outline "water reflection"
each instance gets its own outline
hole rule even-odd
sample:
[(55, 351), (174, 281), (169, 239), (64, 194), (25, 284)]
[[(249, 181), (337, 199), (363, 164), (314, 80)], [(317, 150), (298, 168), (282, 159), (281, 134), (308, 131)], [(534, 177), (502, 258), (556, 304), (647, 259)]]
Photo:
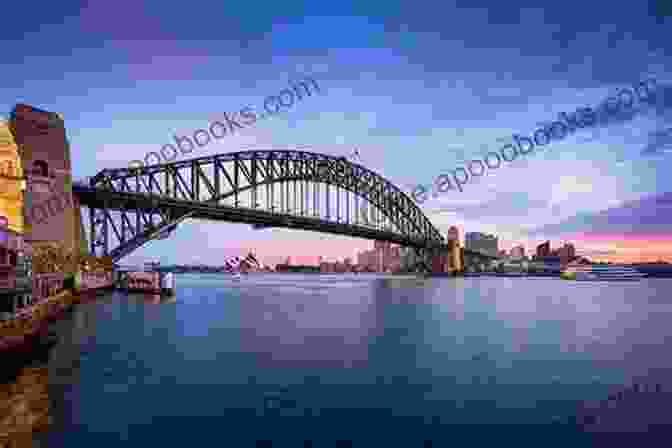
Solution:
[[(576, 423), (588, 433), (627, 427), (620, 421), (633, 414), (641, 420), (657, 421), (669, 415), (670, 371), (664, 344), (672, 305), (660, 303), (668, 284), (641, 283), (635, 292), (639, 305), (633, 308), (625, 287), (599, 291), (568, 282), (515, 279), (432, 279), (316, 277), (286, 275), (252, 277), (243, 284), (206, 276), (185, 279), (178, 290), (179, 299), (175, 305), (153, 306), (175, 302), (175, 298), (150, 294), (111, 294), (77, 307), (72, 316), (54, 324), (60, 340), (49, 355), (48, 401), (43, 368), (39, 381), (26, 379), (39, 374), (29, 369), (1, 389), (0, 429), (6, 445), (10, 432), (15, 446), (31, 446), (51, 420), (49, 446), (102, 446), (88, 436), (104, 437), (129, 432), (128, 441), (153, 439), (161, 446), (175, 446), (177, 422), (217, 421), (211, 428), (197, 424), (187, 432), (200, 432), (205, 437), (218, 437), (225, 429), (256, 425), (270, 431), (277, 425), (290, 425), (284, 417), (306, 417), (294, 421), (323, 434), (338, 431), (329, 425), (344, 421), (351, 426), (362, 420), (388, 429), (396, 426), (381, 411), (393, 410), (395, 417), (458, 425), (487, 424)], [(633, 383), (648, 384), (646, 394), (622, 389)], [(356, 417), (356, 409), (366, 409), (366, 417)]]
[(148, 293), (144, 294), (129, 294), (128, 299), (132, 301), (141, 302), (148, 304), (154, 305), (174, 303), (176, 302), (176, 296), (172, 296), (157, 294), (152, 294)]
[[(288, 277), (277, 278), (260, 288), (258, 283), (253, 295), (243, 290), (240, 300), (240, 324), (241, 350), (255, 353), (260, 366), (266, 367), (284, 365), (311, 367), (349, 367), (366, 365), (368, 358), (369, 337), (376, 325), (375, 307), (372, 302), (371, 282), (360, 281), (327, 283), (321, 278), (320, 291), (310, 292), (310, 284), (301, 284), (303, 294), (296, 294), (296, 281)], [(349, 289), (344, 295), (344, 286)]]

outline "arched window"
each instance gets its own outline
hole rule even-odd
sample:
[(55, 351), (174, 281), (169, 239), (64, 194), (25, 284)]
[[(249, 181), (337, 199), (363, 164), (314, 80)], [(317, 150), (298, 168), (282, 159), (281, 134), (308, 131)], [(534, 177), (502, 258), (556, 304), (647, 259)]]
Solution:
[(40, 176), (47, 177), (48, 177), (49, 172), (48, 168), (48, 164), (44, 161), (42, 160), (38, 160), (33, 163), (33, 174)]

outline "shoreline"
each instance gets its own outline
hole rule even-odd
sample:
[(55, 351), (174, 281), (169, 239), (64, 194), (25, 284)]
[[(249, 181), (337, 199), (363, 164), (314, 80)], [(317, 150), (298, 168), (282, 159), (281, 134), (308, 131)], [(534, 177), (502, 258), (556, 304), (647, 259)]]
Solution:
[(32, 305), (18, 313), (11, 319), (0, 322), (0, 353), (4, 358), (11, 357), (23, 358), (27, 354), (32, 353), (35, 346), (48, 337), (48, 325), (57, 320), (65, 313), (71, 310), (80, 297), (71, 291), (66, 290)]

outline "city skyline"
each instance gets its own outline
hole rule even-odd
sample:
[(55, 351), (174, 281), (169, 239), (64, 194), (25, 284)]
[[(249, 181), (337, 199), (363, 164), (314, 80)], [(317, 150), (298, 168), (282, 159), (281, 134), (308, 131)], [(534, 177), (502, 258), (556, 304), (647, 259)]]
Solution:
[[(33, 32), (10, 20), (0, 31), (6, 50), (3, 54), (3, 83), (0, 87), (0, 108), (5, 114), (19, 101), (62, 114), (67, 129), (75, 178), (91, 176), (105, 168), (119, 168), (170, 141), (173, 135), (186, 135), (239, 108), (285, 88), (291, 80), (310, 75), (319, 83), (321, 92), (293, 108), (199, 150), (201, 156), (258, 148), (302, 148), (341, 157), (357, 156), (358, 162), (408, 190), (470, 160), (484, 156), (493, 145), (506, 146), (513, 134), (524, 133), (563, 112), (600, 103), (637, 80), (655, 77), (659, 87), (656, 104), (643, 112), (579, 132), (472, 181), (463, 193), (445, 192), (420, 206), (444, 236), (452, 224), (462, 231), (496, 234), (503, 250), (521, 244), (529, 254), (538, 241), (573, 241), (578, 251), (597, 261), (672, 261), (671, 207), (672, 177), (664, 175), (672, 168), (672, 61), (664, 49), (668, 31), (644, 11), (615, 4), (608, 9), (576, 2), (585, 13), (578, 17), (567, 3), (533, 8), (508, 3), (490, 5), (487, 11), (438, 4), (430, 10), (394, 4), (382, 10), (371, 5), (304, 5), (293, 13), (273, 4), (261, 11), (249, 5), (228, 6), (205, 0), (201, 22), (185, 22), (183, 6), (147, 2), (140, 10), (127, 0), (108, 5), (48, 4), (35, 14), (28, 5), (17, 5), (13, 15), (31, 17)], [(373, 248), (373, 241), (280, 229), (252, 230), (249, 225), (187, 221), (169, 238), (147, 244), (122, 261), (130, 264), (153, 260), (169, 263), (212, 263), (254, 247), (268, 264), (291, 253), (293, 257), (352, 257), (355, 251)], [(603, 23), (628, 23), (632, 33), (607, 32), (594, 22), (598, 16)], [(279, 13), (288, 19), (280, 24), (273, 20)]]

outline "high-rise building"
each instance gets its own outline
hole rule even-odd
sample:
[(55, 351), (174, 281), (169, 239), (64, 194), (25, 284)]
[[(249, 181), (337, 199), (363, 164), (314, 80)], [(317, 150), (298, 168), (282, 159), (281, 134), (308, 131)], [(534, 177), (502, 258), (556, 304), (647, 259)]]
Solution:
[(569, 243), (566, 243), (565, 246), (567, 249), (567, 251), (568, 257), (572, 258), (572, 259), (576, 257), (576, 250), (573, 244)]
[(418, 257), (416, 253), (412, 248), (408, 247), (400, 247), (400, 267), (405, 271), (414, 271), (416, 265), (418, 260)]
[(376, 240), (374, 243), (374, 249), (379, 250), (384, 250), (390, 247), (391, 247), (391, 243), (386, 241), (382, 241)]
[(544, 257), (551, 256), (550, 240), (545, 242), (537, 246), (536, 251), (536, 256), (539, 257)]
[(574, 246), (570, 243), (565, 243), (561, 249), (560, 247), (557, 251), (557, 256), (559, 256), (565, 263), (570, 261), (575, 258), (576, 252)]
[(465, 235), (465, 249), (472, 251), (494, 256), (498, 256), (498, 238), (493, 235), (485, 234), (478, 232), (470, 232)]
[(357, 264), (364, 269), (377, 272), (398, 271), (401, 267), (401, 252), (398, 246), (392, 247), (391, 243), (382, 241), (375, 241), (373, 250), (364, 251), (357, 254)]
[(510, 254), (512, 258), (523, 258), (525, 255), (525, 250), (523, 246), (516, 246), (511, 249)]

